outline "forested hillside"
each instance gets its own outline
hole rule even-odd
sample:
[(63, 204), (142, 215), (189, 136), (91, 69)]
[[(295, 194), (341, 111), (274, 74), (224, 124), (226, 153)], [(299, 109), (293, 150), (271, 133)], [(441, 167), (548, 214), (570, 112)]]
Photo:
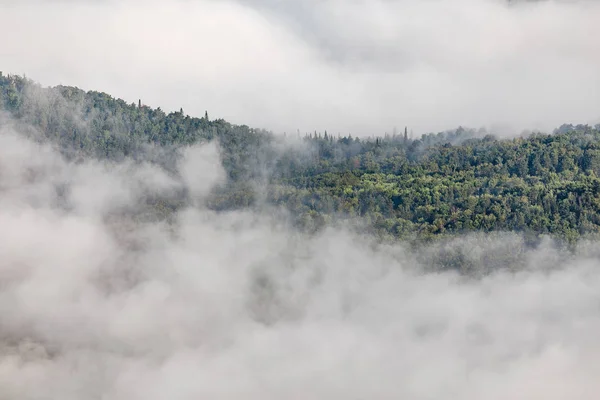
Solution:
[[(216, 191), (208, 203), (216, 211), (269, 204), (280, 206), (290, 211), (298, 225), (314, 231), (334, 219), (356, 219), (365, 222), (368, 230), (388, 238), (413, 237), (428, 238), (472, 231), (519, 231), (535, 234), (549, 234), (571, 240), (600, 231), (600, 127), (564, 125), (551, 134), (534, 134), (501, 141), (483, 132), (460, 128), (456, 130), (410, 138), (406, 131), (362, 139), (316, 132), (308, 134), (293, 133), (284, 138), (265, 131), (231, 124), (223, 120), (210, 120), (208, 113), (203, 118), (192, 118), (182, 111), (169, 113), (137, 103), (130, 104), (103, 93), (63, 86), (44, 88), (27, 79), (17, 76), (0, 76), (0, 106), (17, 128), (37, 139), (50, 140), (67, 157), (74, 160), (89, 157), (113, 160), (132, 159), (151, 159), (169, 170), (180, 146), (217, 139), (221, 147), (223, 163), (229, 177), (228, 184)], [(154, 205), (171, 212), (177, 209), (177, 201), (165, 200)]]

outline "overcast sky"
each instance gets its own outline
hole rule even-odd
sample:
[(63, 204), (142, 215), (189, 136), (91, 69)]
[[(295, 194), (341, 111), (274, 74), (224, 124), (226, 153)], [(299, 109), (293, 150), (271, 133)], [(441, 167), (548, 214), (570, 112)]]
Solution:
[(510, 126), (514, 129), (551, 129), (563, 123), (600, 123), (600, 35), (596, 35), (600, 18), (600, 1), (546, 1), (509, 6), (502, 0), (277, 0), (66, 1), (0, 0), (0, 37), (0, 71), (23, 74), (45, 85), (67, 84), (106, 92), (134, 103), (140, 97), (145, 104), (171, 111), (183, 107), (187, 114), (202, 116), (207, 109), (210, 116), (281, 132), (323, 130), (355, 134), (381, 134), (407, 125), (417, 133), (455, 128), (459, 125), (474, 127)]

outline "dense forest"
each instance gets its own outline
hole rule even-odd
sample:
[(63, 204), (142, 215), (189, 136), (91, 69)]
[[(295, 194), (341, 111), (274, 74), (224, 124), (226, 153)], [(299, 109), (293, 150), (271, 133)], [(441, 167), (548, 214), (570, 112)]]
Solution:
[[(498, 139), (482, 131), (463, 128), (412, 138), (405, 129), (376, 137), (360, 138), (319, 132), (276, 135), (264, 130), (231, 124), (221, 119), (193, 118), (181, 111), (168, 113), (137, 103), (128, 103), (104, 93), (63, 86), (45, 89), (26, 77), (0, 75), (0, 109), (4, 115), (1, 123), (8, 123), (32, 138), (53, 143), (67, 158), (76, 162), (82, 158), (150, 160), (171, 171), (182, 147), (215, 139), (220, 145), (223, 165), (228, 175), (228, 184), (216, 189), (208, 201), (208, 206), (219, 211), (250, 207), (275, 206), (289, 211), (298, 226), (310, 230), (318, 230), (332, 221), (360, 221), (363, 228), (384, 238), (433, 238), (473, 231), (516, 231), (534, 235), (546, 234), (572, 241), (580, 237), (600, 233), (600, 126), (564, 125), (550, 134), (532, 133), (508, 139)], [(184, 195), (168, 199), (148, 199), (152, 207), (167, 213), (173, 212), (186, 200)]]

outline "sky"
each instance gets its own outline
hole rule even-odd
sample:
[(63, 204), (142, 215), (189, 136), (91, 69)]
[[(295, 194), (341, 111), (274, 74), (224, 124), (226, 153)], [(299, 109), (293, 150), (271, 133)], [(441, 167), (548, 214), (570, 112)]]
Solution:
[(519, 133), (524, 129), (550, 130), (564, 123), (599, 123), (600, 115), (600, 35), (594, 35), (600, 15), (600, 3), (593, 1), (573, 1), (507, 2), (499, 0), (177, 0), (162, 1), (112, 0), (0, 0), (1, 71), (26, 75), (44, 85), (63, 84), (107, 92), (115, 96), (172, 111), (182, 109), (191, 115), (202, 116), (207, 109), (210, 116), (277, 132), (326, 131), (359, 135), (378, 135), (408, 126), (418, 134), (463, 126)]

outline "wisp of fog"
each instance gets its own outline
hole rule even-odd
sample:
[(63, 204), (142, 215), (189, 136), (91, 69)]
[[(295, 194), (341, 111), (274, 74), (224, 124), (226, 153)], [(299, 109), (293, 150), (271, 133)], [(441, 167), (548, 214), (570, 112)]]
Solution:
[[(480, 275), (430, 268), (438, 247), (416, 249), (406, 244), (378, 244), (340, 227), (310, 235), (296, 231), (282, 218), (260, 211), (213, 212), (204, 206), (204, 198), (226, 178), (219, 161), (219, 147), (210, 143), (187, 148), (174, 175), (150, 163), (67, 161), (52, 148), (4, 127), (0, 135), (0, 399), (126, 400), (137, 399), (459, 399), (463, 400), (528, 399), (596, 399), (600, 390), (597, 333), (600, 328), (599, 254), (594, 243), (582, 244), (573, 256), (545, 242), (530, 249), (514, 234), (458, 238), (444, 245), (444, 251), (467, 248), (472, 272), (489, 269), (488, 255), (501, 252), (514, 260)], [(184, 189), (191, 201), (170, 220), (143, 218), (133, 212), (150, 199)]]

